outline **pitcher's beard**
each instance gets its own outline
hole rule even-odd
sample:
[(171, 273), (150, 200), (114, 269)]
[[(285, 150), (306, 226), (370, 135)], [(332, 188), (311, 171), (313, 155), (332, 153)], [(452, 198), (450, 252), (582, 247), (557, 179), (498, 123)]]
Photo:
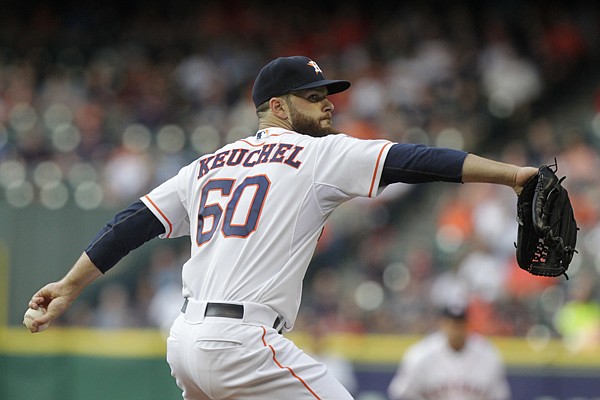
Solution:
[(296, 132), (304, 134), (315, 137), (321, 137), (326, 136), (330, 134), (336, 134), (340, 132), (330, 126), (326, 127), (322, 127), (319, 120), (312, 119), (303, 114), (299, 113), (295, 108), (291, 107), (290, 112), (292, 123), (292, 129)]

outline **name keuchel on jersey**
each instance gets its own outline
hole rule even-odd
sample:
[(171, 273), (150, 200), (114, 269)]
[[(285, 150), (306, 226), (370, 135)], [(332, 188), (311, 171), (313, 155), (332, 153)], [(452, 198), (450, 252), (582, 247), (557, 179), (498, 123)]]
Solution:
[(250, 168), (258, 164), (273, 163), (277, 163), (298, 169), (303, 161), (298, 159), (299, 153), (305, 148), (303, 147), (286, 143), (272, 143), (263, 145), (262, 147), (251, 151), (244, 148), (236, 148), (216, 153), (199, 160), (199, 169), (198, 178), (201, 178), (211, 170), (229, 166), (241, 166)]

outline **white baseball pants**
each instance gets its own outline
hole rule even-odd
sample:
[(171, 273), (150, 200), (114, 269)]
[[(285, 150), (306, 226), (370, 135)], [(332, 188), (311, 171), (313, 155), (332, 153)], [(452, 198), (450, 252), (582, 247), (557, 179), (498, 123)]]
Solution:
[(327, 371), (326, 367), (303, 352), (293, 342), (277, 332), (272, 326), (277, 314), (268, 307), (252, 303), (244, 303), (244, 315), (242, 319), (204, 316), (207, 303), (190, 300), (185, 311), (174, 322), (167, 343), (167, 360), (178, 385), (183, 391), (182, 397), (187, 400), (257, 400), (274, 399), (297, 400), (353, 400), (353, 396)]

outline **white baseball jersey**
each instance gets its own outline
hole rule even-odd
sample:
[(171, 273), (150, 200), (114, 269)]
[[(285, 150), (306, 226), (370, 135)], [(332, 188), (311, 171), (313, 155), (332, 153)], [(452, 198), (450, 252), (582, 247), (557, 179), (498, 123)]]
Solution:
[(203, 301), (240, 302), (246, 301), (270, 306), (285, 317), (287, 330), (292, 329), (300, 304), (303, 278), (327, 218), (338, 205), (357, 196), (373, 197), (377, 195), (384, 162), (391, 143), (385, 140), (360, 140), (341, 134), (317, 138), (277, 128), (258, 131), (254, 136), (231, 143), (212, 154), (205, 155), (184, 168), (173, 177), (141, 199), (163, 224), (167, 231), (160, 237), (165, 238), (189, 235), (191, 240), (191, 258), (183, 267), (183, 296)]
[(510, 398), (510, 390), (505, 374), (504, 366), (498, 351), (488, 340), (477, 334), (471, 334), (467, 340), (465, 347), (460, 351), (453, 350), (448, 344), (446, 336), (441, 331), (430, 335), (407, 350), (401, 364), (388, 389), (390, 399), (415, 400), (506, 400)]

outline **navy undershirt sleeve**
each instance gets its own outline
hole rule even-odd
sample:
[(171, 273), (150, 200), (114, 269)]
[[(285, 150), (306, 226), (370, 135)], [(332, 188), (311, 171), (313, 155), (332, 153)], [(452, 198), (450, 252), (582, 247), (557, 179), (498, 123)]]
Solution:
[(398, 182), (409, 183), (421, 183), (438, 181), (451, 182), (462, 182), (462, 169), (464, 161), (468, 153), (463, 151), (445, 148), (441, 148), (431, 147), (419, 144), (402, 144), (396, 143), (390, 148), (384, 164), (381, 180), (381, 185), (385, 185)]
[(143, 244), (165, 232), (164, 226), (146, 206), (140, 199), (129, 206), (129, 207), (115, 215), (98, 233), (88, 246), (85, 251), (90, 259), (102, 273), (105, 273), (130, 252)]

